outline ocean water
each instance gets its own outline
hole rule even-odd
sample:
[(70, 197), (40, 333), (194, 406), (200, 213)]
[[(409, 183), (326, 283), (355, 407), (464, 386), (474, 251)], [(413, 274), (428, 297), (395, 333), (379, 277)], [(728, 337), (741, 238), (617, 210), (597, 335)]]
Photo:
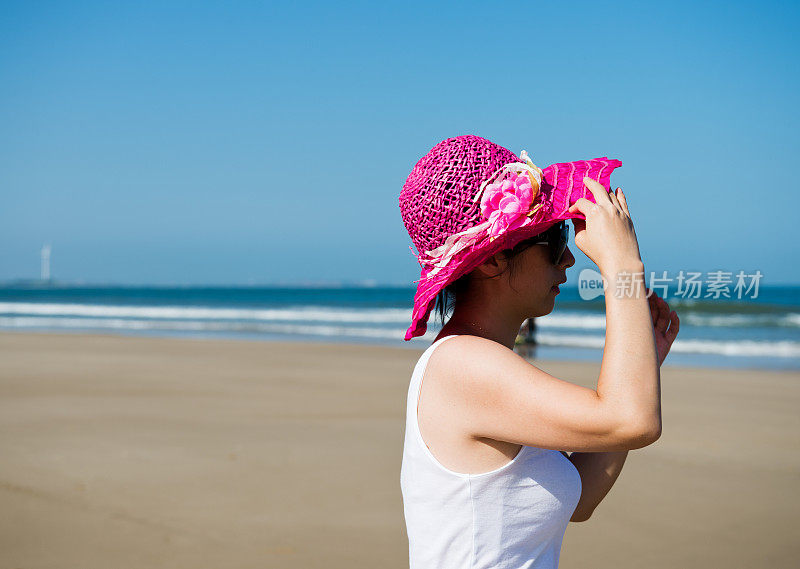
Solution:
[[(41, 286), (35, 285), (0, 286), (0, 330), (25, 331), (61, 331), (127, 334), (381, 344), (422, 349), (428, 346), (442, 326), (431, 320), (426, 335), (408, 342), (402, 339), (409, 324), (414, 291), (413, 287), (118, 287)], [(800, 369), (800, 286), (761, 286), (757, 298), (729, 299), (697, 298), (666, 298), (681, 317), (681, 332), (664, 364), (763, 369)], [(533, 358), (601, 361), (605, 329), (604, 298), (582, 301), (576, 288), (563, 285), (552, 314), (537, 319), (537, 347)]]

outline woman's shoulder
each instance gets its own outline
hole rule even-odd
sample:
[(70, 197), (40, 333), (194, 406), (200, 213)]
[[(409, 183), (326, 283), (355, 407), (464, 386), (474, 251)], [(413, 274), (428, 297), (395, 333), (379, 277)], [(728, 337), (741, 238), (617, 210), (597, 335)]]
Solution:
[(449, 378), (458, 378), (462, 382), (467, 376), (476, 377), (494, 375), (505, 367), (530, 366), (528, 362), (511, 349), (495, 341), (475, 335), (462, 334), (453, 336), (442, 342), (435, 348), (428, 361), (428, 371), (425, 375)]
[(447, 338), (446, 341), (441, 342), (434, 352), (451, 354), (455, 354), (477, 350), (484, 353), (491, 353), (502, 354), (508, 356), (517, 356), (516, 352), (500, 343), (490, 339), (475, 335), (467, 334), (449, 335), (445, 334), (440, 336), (433, 342), (435, 343)]

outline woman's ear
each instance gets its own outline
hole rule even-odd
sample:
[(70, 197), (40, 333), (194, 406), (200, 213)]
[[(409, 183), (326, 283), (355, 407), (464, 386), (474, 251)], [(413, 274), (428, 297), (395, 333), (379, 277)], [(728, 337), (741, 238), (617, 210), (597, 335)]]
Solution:
[(507, 267), (508, 261), (506, 254), (501, 251), (488, 258), (474, 269), (476, 271), (483, 276), (488, 278), (492, 278), (503, 273)]

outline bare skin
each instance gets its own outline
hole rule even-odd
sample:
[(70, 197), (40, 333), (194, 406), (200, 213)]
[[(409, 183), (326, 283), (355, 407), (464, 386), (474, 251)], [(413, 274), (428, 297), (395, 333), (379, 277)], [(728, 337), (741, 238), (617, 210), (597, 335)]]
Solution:
[[(445, 467), (458, 472), (478, 473), (496, 469), (515, 457), (523, 445), (559, 450), (579, 469), (584, 491), (571, 521), (586, 521), (615, 482), (629, 450), (646, 446), (659, 438), (661, 427), (659, 368), (678, 332), (679, 317), (656, 294), (647, 299), (643, 283), (634, 298), (614, 298), (613, 287), (606, 291), (606, 345), (596, 391), (551, 376), (512, 352), (515, 338), (525, 318), (543, 316), (553, 310), (557, 293), (552, 286), (565, 281), (565, 270), (576, 262), (568, 248), (558, 266), (551, 263), (547, 246), (535, 245), (520, 253), (518, 271), (512, 279), (507, 272), (507, 261), (500, 252), (475, 269), (473, 284), (463, 298), (457, 299), (455, 312), (436, 339), (450, 335), (460, 335), (440, 345), (429, 360), (420, 392), (418, 419), (423, 438), (433, 454)], [(635, 234), (622, 190), (609, 195), (597, 182), (586, 179), (597, 203), (580, 199), (573, 207), (587, 218), (574, 220), (577, 246), (596, 263), (611, 288), (620, 281), (619, 272), (644, 273)]]

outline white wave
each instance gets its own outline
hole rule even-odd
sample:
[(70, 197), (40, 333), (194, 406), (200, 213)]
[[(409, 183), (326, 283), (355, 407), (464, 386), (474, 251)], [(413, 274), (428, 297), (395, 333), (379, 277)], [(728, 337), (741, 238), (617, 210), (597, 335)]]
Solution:
[[(277, 323), (171, 320), (152, 320), (109, 318), (20, 316), (16, 317), (0, 317), (0, 328), (9, 329), (32, 328), (49, 329), (96, 330), (177, 331), (184, 332), (251, 333), (383, 339), (403, 341), (405, 328), (382, 328), (366, 326), (344, 326), (317, 324), (283, 324)], [(800, 342), (788, 341), (762, 341), (740, 340), (721, 341), (709, 340), (685, 340), (677, 339), (670, 350), (675, 353), (711, 354), (729, 356), (762, 356), (788, 358), (800, 358)], [(581, 348), (602, 350), (606, 344), (604, 335), (540, 333), (536, 336), (539, 344), (544, 346)], [(432, 341), (439, 332), (435, 329), (429, 329), (420, 339), (426, 341)]]
[(222, 308), (202, 307), (98, 305), (89, 304), (33, 303), (0, 303), (0, 314), (100, 317), (170, 319), (282, 321), (358, 322), (373, 323), (403, 323), (410, 320), (411, 310), (390, 308), (352, 309), (329, 307), (291, 307), (276, 309)]
[[(756, 327), (784, 327), (795, 328), (800, 327), (800, 314), (796, 313), (776, 314), (700, 314), (684, 311), (679, 313), (682, 324), (699, 327), (714, 327), (733, 328)], [(537, 326), (544, 328), (550, 328), (593, 329), (604, 330), (606, 326), (605, 315), (597, 314), (554, 313), (536, 319)]]
[(786, 324), (791, 326), (800, 327), (800, 313), (790, 313), (783, 316)]
[[(792, 358), (800, 358), (800, 342), (786, 341), (763, 341), (741, 340), (722, 341), (706, 340), (684, 340), (676, 339), (671, 348), (671, 352), (678, 353), (712, 354), (730, 356), (768, 356)], [(540, 345), (559, 347), (570, 347), (603, 349), (605, 345), (605, 336), (549, 334), (537, 334), (537, 340)]]
[(548, 334), (540, 333), (535, 336), (538, 344), (546, 346), (557, 347), (573, 347), (582, 348), (603, 349), (605, 342), (605, 336), (579, 335), (555, 334)]
[(791, 341), (749, 341), (745, 340), (720, 342), (709, 340), (676, 340), (671, 349), (673, 351), (687, 353), (714, 354), (730, 356), (764, 356), (794, 358), (800, 357), (800, 343)]
[(605, 329), (606, 321), (604, 314), (583, 314), (566, 312), (564, 313), (553, 313), (536, 319), (536, 327), (549, 328), (594, 329)]
[[(319, 306), (266, 309), (167, 306), (135, 306), (55, 303), (34, 303), (0, 302), (0, 314), (9, 315), (48, 316), (71, 316), (105, 318), (126, 318), (210, 320), (271, 321), (294, 322), (298, 321), (400, 324), (410, 323), (411, 309), (384, 308), (353, 309)], [(601, 314), (564, 313), (548, 315), (537, 319), (537, 325), (547, 328), (605, 329), (605, 316)]]
[(346, 336), (370, 338), (403, 339), (406, 330), (398, 329), (386, 329), (367, 327), (310, 325), (276, 324), (235, 322), (211, 322), (175, 320), (144, 320), (101, 318), (59, 318), (37, 317), (0, 317), (0, 327), (9, 328), (87, 329), (135, 330), (144, 331), (153, 330), (176, 331), (244, 332), (325, 336)]
[[(716, 327), (733, 328), (756, 327), (784, 327), (795, 328), (800, 327), (800, 314), (796, 313), (776, 314), (719, 314), (709, 315), (684, 311), (679, 313), (682, 324), (699, 327)], [(606, 326), (605, 314), (553, 313), (536, 319), (537, 326), (544, 328), (550, 328), (593, 329), (604, 330)]]
[(795, 313), (779, 314), (729, 314), (709, 315), (692, 313), (688, 313), (680, 318), (683, 322), (692, 326), (717, 327), (800, 327), (800, 314)]
[[(398, 308), (345, 308), (326, 306), (301, 306), (269, 309), (178, 306), (139, 306), (62, 303), (40, 303), (0, 302), (0, 315), (50, 316), (102, 318), (131, 318), (165, 320), (228, 320), (266, 322), (309, 322), (387, 324), (410, 324), (410, 310)], [(800, 313), (777, 314), (735, 314), (707, 315), (688, 312), (680, 316), (684, 325), (710, 327), (800, 327)], [(550, 314), (536, 319), (537, 327), (547, 329), (604, 330), (606, 325), (605, 315), (596, 313), (563, 312)]]

